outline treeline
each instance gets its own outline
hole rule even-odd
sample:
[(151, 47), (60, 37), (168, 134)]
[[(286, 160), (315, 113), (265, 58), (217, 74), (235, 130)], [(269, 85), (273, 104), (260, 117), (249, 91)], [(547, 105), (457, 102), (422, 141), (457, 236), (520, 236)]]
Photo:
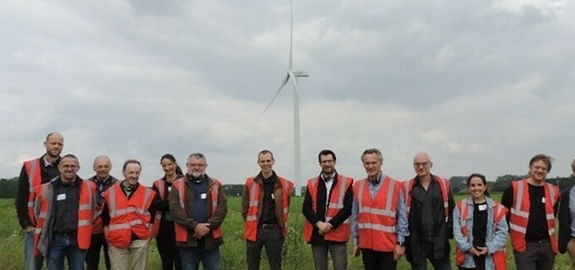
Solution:
[[(503, 192), (510, 184), (513, 181), (524, 179), (525, 175), (513, 175), (507, 174), (496, 178), (495, 182), (488, 182), (488, 187), (491, 192)], [(17, 190), (17, 183), (18, 177), (8, 179), (0, 178), (0, 198), (15, 198)], [(449, 179), (451, 183), (452, 191), (453, 193), (461, 192), (465, 192), (467, 185), (466, 187), (467, 176), (454, 176)], [(575, 177), (570, 176), (568, 177), (563, 177), (549, 178), (545, 181), (556, 185), (561, 189), (562, 189), (575, 184)], [(243, 191), (244, 185), (242, 184), (232, 184), (228, 185), (224, 185), (224, 189), (227, 196), (241, 196)], [(301, 188), (301, 194), (305, 194), (305, 186)]]
[(18, 177), (8, 179), (0, 178), (0, 198), (15, 198), (17, 190)]

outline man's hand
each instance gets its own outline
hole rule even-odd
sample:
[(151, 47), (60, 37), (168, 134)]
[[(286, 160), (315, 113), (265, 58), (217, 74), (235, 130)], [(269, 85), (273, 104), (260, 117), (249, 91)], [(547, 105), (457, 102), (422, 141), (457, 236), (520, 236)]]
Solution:
[(210, 231), (209, 227), (210, 223), (199, 223), (194, 230), (194, 238), (196, 238), (198, 239), (203, 237), (209, 233)]
[(35, 227), (33, 226), (29, 226), (25, 228), (25, 230), (26, 232), (30, 232), (35, 230)]
[(395, 261), (399, 260), (404, 253), (405, 249), (404, 247), (400, 245), (396, 245), (394, 248), (393, 256), (394, 260)]
[(317, 227), (320, 234), (321, 235), (323, 235), (330, 231), (332, 229), (332, 225), (331, 224), (327, 222), (322, 222), (320, 221), (316, 223), (316, 227)]

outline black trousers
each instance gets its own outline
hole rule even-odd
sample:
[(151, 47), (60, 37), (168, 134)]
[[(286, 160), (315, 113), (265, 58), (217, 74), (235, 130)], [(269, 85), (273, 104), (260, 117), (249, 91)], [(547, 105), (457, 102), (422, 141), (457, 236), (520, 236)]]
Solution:
[(363, 263), (365, 270), (397, 270), (397, 262), (393, 258), (393, 252), (384, 252), (376, 251), (369, 249), (361, 249)]
[(281, 228), (277, 225), (268, 228), (258, 227), (257, 238), (255, 242), (246, 240), (247, 250), (247, 258), (248, 270), (260, 270), (261, 252), (263, 247), (265, 246), (267, 258), (270, 266), (264, 269), (277, 270), (281, 270), (282, 248), (283, 248), (284, 240)]
[(171, 270), (175, 269), (178, 270), (182, 269), (180, 255), (179, 250), (176, 245), (175, 236), (175, 231), (174, 222), (167, 222), (161, 221), (158, 235), (156, 238), (156, 243), (158, 251), (160, 255), (163, 270)]
[(104, 233), (99, 234), (92, 234), (91, 239), (91, 243), (89, 248), (86, 253), (85, 261), (87, 270), (99, 270), (100, 252), (103, 246), (105, 263), (107, 270), (111, 269), (109, 256), (108, 253), (108, 245), (105, 239)]

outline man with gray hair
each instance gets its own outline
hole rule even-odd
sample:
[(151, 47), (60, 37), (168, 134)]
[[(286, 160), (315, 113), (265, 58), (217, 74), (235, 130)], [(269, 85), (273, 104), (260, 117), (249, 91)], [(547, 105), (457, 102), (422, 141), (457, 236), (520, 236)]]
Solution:
[(353, 200), (351, 224), (352, 230), (353, 252), (356, 257), (361, 251), (364, 268), (368, 270), (397, 269), (397, 262), (404, 253), (404, 240), (409, 234), (406, 214), (405, 199), (402, 183), (384, 174), (381, 169), (383, 161), (382, 153), (375, 147), (364, 151), (361, 158), (367, 177), (356, 182), (353, 187)]
[(417, 153), (412, 164), (417, 175), (412, 179), (404, 182), (404, 189), (406, 200), (408, 221), (409, 225), (409, 236), (406, 241), (406, 256), (411, 265), (413, 270), (423, 270), (427, 269), (427, 261), (428, 259), (436, 270), (451, 270), (449, 239), (453, 238), (452, 222), (453, 210), (455, 206), (449, 180), (436, 175), (432, 175), (430, 171), (433, 165), (428, 153)]
[(109, 157), (104, 155), (101, 155), (96, 157), (93, 164), (94, 176), (88, 179), (96, 184), (96, 215), (92, 223), (93, 227), (90, 247), (86, 254), (86, 262), (87, 270), (95, 270), (99, 269), (100, 251), (103, 247), (104, 253), (104, 261), (107, 270), (111, 269), (110, 261), (108, 253), (108, 245), (105, 239), (103, 228), (102, 219), (100, 215), (104, 203), (103, 192), (108, 189), (111, 185), (115, 184), (118, 180), (110, 174), (112, 167), (111, 161)]
[(208, 176), (206, 170), (208, 166), (205, 156), (200, 153), (192, 153), (186, 162), (187, 172), (183, 177), (175, 181), (169, 195), (170, 212), (174, 218), (176, 243), (179, 250), (183, 270), (198, 269), (201, 261), (204, 270), (220, 270), (220, 252), (219, 248), (223, 243), (223, 238), (221, 226), (227, 214), (227, 199), (225, 195), (223, 186), (219, 180)]

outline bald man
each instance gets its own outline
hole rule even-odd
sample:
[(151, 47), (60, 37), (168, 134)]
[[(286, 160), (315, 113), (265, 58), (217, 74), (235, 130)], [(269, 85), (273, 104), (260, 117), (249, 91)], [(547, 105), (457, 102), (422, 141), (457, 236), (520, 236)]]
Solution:
[(51, 132), (46, 137), (44, 142), (45, 152), (41, 157), (24, 162), (19, 177), (15, 204), (17, 215), (20, 225), (26, 231), (24, 253), (25, 263), (25, 270), (34, 270), (41, 269), (44, 258), (40, 255), (34, 256), (33, 246), (34, 244), (34, 230), (36, 225), (36, 221), (34, 213), (34, 196), (33, 192), (34, 188), (55, 178), (60, 174), (58, 167), (61, 158), (60, 155), (63, 149), (64, 141), (62, 134), (55, 132)]
[(453, 238), (452, 221), (453, 210), (455, 206), (449, 180), (436, 175), (431, 175), (431, 169), (433, 165), (430, 156), (426, 153), (418, 153), (414, 159), (413, 164), (416, 175), (413, 179), (404, 182), (404, 187), (407, 209), (409, 235), (406, 240), (406, 256), (413, 270), (427, 270), (427, 260), (429, 260), (435, 270), (451, 270), (449, 238)]
[(93, 229), (91, 239), (91, 244), (87, 252), (85, 261), (86, 261), (87, 270), (95, 270), (99, 269), (100, 251), (103, 247), (105, 263), (107, 270), (111, 269), (110, 261), (108, 253), (108, 246), (104, 235), (102, 221), (100, 215), (100, 211), (104, 201), (102, 193), (119, 180), (111, 175), (110, 174), (112, 167), (111, 161), (109, 157), (101, 154), (100, 156), (96, 157), (93, 164), (93, 169), (96, 174), (92, 177), (88, 179), (96, 184), (97, 196), (96, 205), (97, 211), (97, 215), (93, 221)]

